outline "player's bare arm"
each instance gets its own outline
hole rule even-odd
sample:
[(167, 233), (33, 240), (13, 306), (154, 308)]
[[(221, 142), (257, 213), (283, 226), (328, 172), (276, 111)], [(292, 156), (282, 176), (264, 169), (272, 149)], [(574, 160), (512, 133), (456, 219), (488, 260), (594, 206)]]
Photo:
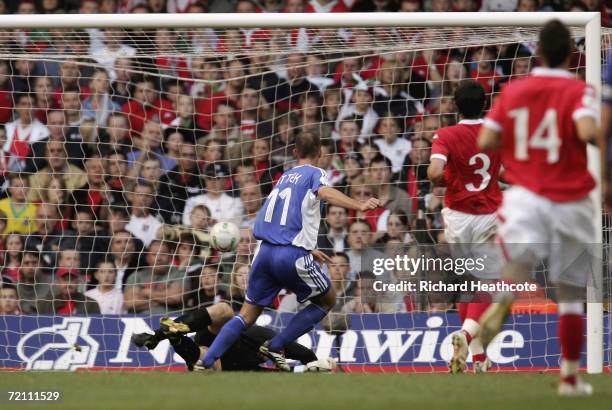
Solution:
[(603, 147), (603, 136), (600, 131), (597, 121), (594, 117), (588, 116), (583, 116), (575, 121), (577, 133), (579, 139), (587, 143), (591, 143), (599, 147)]
[(432, 158), (427, 170), (428, 179), (437, 186), (443, 181), (444, 173), (446, 162), (441, 159), (437, 158)]
[(355, 200), (335, 189), (330, 187), (325, 186), (318, 189), (318, 197), (326, 201), (330, 204), (363, 212), (383, 206), (378, 198), (371, 198), (363, 202)]

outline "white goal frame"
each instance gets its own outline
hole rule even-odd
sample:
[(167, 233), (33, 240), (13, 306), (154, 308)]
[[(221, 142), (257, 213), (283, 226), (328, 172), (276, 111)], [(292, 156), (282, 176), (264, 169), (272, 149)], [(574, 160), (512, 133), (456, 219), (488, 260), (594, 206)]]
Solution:
[[(601, 90), (601, 35), (600, 12), (487, 13), (470, 12), (466, 13), (284, 13), (233, 14), (229, 13), (201, 14), (88, 14), (24, 15), (0, 15), (0, 28), (8, 29), (63, 28), (228, 28), (255, 28), (260, 27), (283, 28), (305, 27), (322, 28), (380, 27), (448, 27), (471, 26), (494, 27), (538, 27), (553, 19), (558, 19), (570, 26), (584, 28), (585, 38), (586, 80), (599, 91)], [(595, 266), (595, 272), (587, 291), (587, 317), (587, 372), (600, 374), (603, 370), (603, 335), (602, 266)], [(597, 229), (596, 245), (602, 243), (600, 170), (601, 162), (598, 149), (589, 146), (589, 168), (599, 183), (591, 194), (597, 211), (593, 223)]]

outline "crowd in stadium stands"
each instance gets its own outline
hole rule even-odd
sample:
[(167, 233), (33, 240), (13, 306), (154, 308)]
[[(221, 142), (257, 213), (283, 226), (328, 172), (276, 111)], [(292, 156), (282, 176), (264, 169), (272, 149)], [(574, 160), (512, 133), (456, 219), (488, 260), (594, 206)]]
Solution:
[[(266, 30), (231, 30), (206, 33), (220, 57), (172, 55), (186, 35), (162, 28), (134, 37), (116, 29), (63, 30), (17, 30), (3, 33), (4, 49), (33, 53), (74, 54), (80, 58), (45, 59), (7, 59), (0, 61), (0, 117), (2, 148), (0, 163), (4, 181), (0, 203), (0, 261), (2, 268), (0, 314), (110, 314), (179, 312), (226, 299), (237, 309), (243, 300), (255, 241), (250, 229), (266, 195), (284, 170), (292, 166), (292, 140), (299, 133), (318, 133), (323, 139), (321, 167), (327, 171), (332, 183), (356, 199), (380, 198), (385, 207), (362, 214), (331, 205), (324, 210), (318, 246), (334, 257), (329, 269), (339, 303), (323, 325), (331, 329), (341, 327), (343, 314), (354, 312), (392, 312), (453, 309), (453, 300), (432, 300), (428, 295), (379, 299), (370, 294), (372, 274), (361, 269), (362, 258), (415, 252), (416, 245), (430, 245), (425, 252), (447, 255), (440, 212), (444, 189), (430, 186), (425, 173), (436, 128), (456, 123), (452, 95), (454, 88), (463, 78), (477, 78), (491, 95), (508, 81), (525, 75), (537, 61), (532, 44), (525, 44), (375, 55), (344, 51), (333, 56), (308, 51), (320, 38), (304, 29), (287, 32), (290, 53), (277, 57), (267, 53), (274, 34)], [(604, 25), (608, 20), (603, 1), (508, 0), (362, 0), (266, 0), (261, 2), (210, 0), (79, 0), (1, 1), (0, 13), (81, 13), (214, 12), (473, 11), (602, 10)], [(221, 219), (240, 225), (240, 243), (233, 254), (217, 254), (208, 246), (208, 228)], [(295, 310), (299, 306), (291, 294), (277, 299), (273, 308)], [(403, 272), (392, 272), (388, 280), (415, 279)], [(148, 60), (138, 56), (143, 43), (149, 52)], [(350, 43), (350, 31), (336, 33)]]

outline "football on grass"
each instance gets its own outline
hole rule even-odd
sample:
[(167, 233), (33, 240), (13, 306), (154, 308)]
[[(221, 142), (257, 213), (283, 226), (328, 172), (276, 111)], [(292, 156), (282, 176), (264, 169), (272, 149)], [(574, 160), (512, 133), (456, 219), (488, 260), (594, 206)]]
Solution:
[(240, 233), (238, 227), (234, 224), (230, 222), (219, 222), (214, 225), (211, 231), (211, 243), (213, 248), (221, 252), (227, 252), (234, 251), (238, 245)]

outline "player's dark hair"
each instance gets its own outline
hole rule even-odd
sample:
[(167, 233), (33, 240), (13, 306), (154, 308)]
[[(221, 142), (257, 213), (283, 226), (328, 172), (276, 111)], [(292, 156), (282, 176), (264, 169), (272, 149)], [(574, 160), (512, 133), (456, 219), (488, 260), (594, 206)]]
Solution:
[(540, 56), (547, 66), (553, 68), (561, 66), (568, 58), (572, 50), (572, 41), (569, 29), (560, 21), (556, 19), (546, 23), (540, 32), (539, 37), (539, 44)]
[(297, 157), (299, 159), (311, 158), (315, 158), (319, 156), (321, 148), (321, 143), (319, 135), (311, 132), (303, 132), (296, 137), (295, 146)]
[(480, 118), (484, 109), (486, 98), (484, 88), (477, 80), (462, 80), (454, 93), (454, 100), (460, 115), (467, 119), (473, 119)]

